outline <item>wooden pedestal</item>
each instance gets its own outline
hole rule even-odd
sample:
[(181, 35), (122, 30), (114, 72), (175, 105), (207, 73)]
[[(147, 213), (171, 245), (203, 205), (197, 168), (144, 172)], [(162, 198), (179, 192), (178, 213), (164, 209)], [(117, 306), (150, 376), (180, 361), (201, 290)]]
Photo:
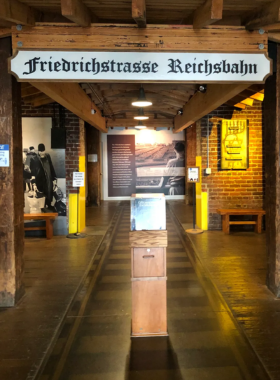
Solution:
[(164, 336), (168, 335), (167, 330), (167, 321), (166, 270), (166, 259), (167, 231), (158, 230), (160, 231), (136, 231), (130, 232), (131, 259), (132, 289), (132, 336), (136, 337), (151, 336)]

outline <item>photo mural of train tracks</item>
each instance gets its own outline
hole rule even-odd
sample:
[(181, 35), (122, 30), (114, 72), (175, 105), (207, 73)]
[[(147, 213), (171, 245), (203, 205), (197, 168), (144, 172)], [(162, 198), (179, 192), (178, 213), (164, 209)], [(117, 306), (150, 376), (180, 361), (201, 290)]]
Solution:
[[(135, 158), (136, 170), (144, 167), (154, 169), (165, 168), (169, 160), (176, 158), (174, 147), (177, 141), (178, 140), (174, 140), (169, 143), (156, 143), (154, 144), (136, 143), (135, 150)], [(170, 187), (170, 183), (169, 179), (163, 189), (162, 185), (163, 181), (163, 176), (157, 176), (147, 177), (141, 176), (137, 172), (136, 183), (136, 187), (139, 191), (140, 189), (147, 190), (158, 189), (158, 190), (167, 194)]]
[(167, 163), (169, 159), (175, 158), (174, 147), (175, 141), (170, 144), (158, 144), (154, 145), (148, 144), (137, 144), (135, 153), (136, 157), (136, 167), (141, 165), (142, 167), (143, 163), (150, 164), (154, 164), (158, 165)]

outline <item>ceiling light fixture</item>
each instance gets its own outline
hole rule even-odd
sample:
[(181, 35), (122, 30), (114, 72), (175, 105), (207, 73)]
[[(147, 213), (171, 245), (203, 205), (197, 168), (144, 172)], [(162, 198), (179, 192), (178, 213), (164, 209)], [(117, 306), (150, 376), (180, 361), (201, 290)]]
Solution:
[(132, 102), (133, 107), (134, 106), (141, 107), (146, 107), (152, 105), (152, 102), (148, 101), (147, 100), (145, 94), (144, 88), (141, 85), (139, 92), (139, 96), (137, 101)]
[(137, 129), (145, 129), (148, 128), (144, 125), (143, 125), (142, 121), (139, 121), (137, 126), (134, 127)]
[(144, 111), (143, 108), (139, 108), (138, 113), (138, 115), (133, 117), (135, 118), (133, 119), (140, 120), (145, 120), (149, 119), (149, 117), (144, 115)]

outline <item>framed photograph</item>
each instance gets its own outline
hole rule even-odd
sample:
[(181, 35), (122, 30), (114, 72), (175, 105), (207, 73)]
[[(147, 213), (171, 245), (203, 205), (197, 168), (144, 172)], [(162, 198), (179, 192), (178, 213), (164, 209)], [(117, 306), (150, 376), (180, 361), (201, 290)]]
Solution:
[(200, 168), (198, 167), (188, 167), (187, 170), (187, 182), (190, 183), (200, 183)]

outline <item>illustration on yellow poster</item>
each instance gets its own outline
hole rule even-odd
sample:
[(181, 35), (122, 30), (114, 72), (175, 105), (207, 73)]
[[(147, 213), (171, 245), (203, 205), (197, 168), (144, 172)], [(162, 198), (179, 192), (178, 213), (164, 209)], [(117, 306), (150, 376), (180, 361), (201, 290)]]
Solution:
[(242, 120), (222, 120), (221, 139), (221, 169), (243, 170), (248, 168), (248, 128), (246, 119)]

